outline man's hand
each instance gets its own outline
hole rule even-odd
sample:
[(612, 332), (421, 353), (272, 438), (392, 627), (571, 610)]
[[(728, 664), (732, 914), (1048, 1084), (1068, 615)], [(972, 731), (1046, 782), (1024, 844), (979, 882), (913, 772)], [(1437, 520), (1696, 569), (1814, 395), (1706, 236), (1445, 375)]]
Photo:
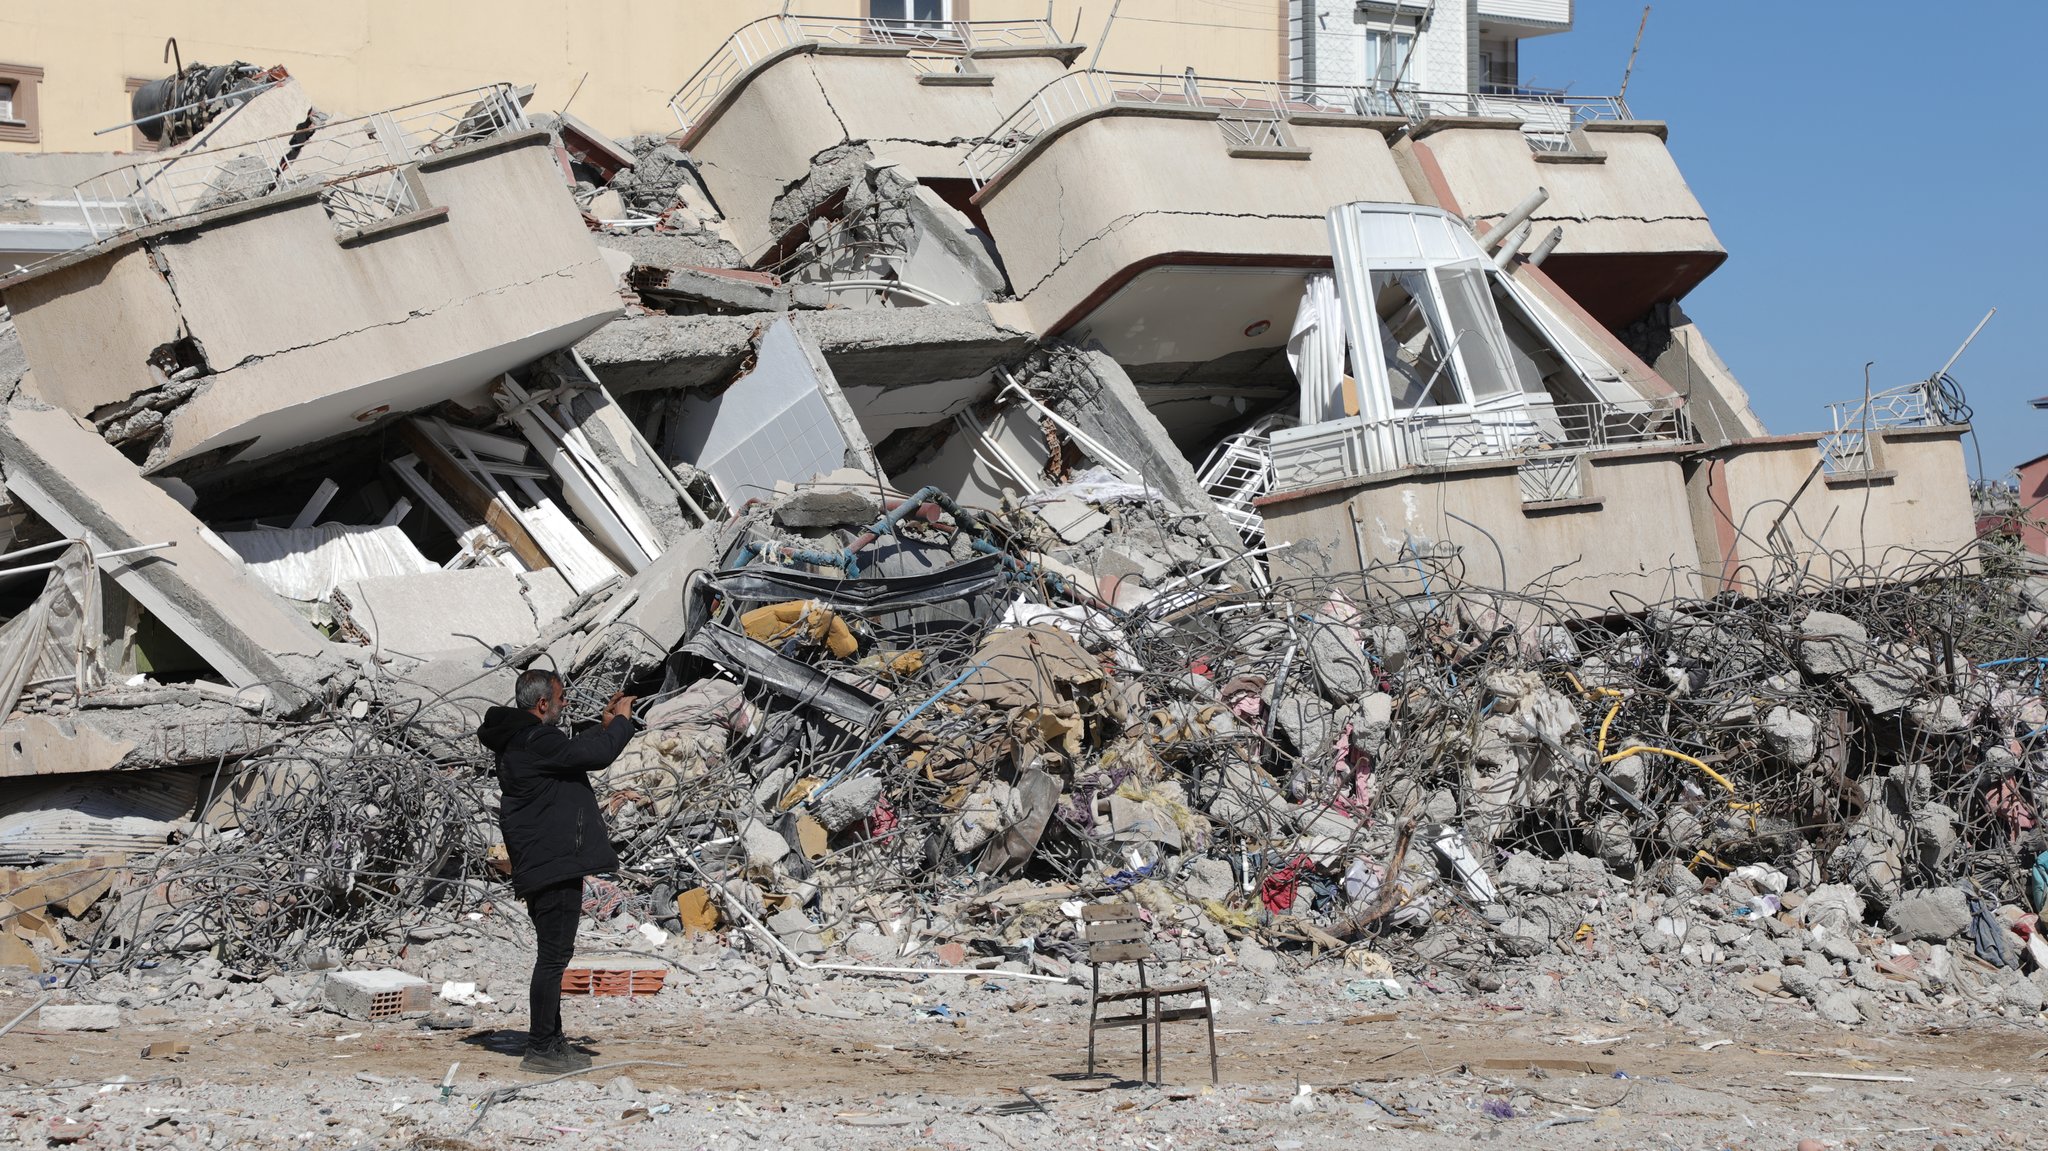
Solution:
[(607, 725), (615, 718), (631, 718), (632, 709), (638, 697), (621, 693), (613, 697), (604, 710), (602, 718)]

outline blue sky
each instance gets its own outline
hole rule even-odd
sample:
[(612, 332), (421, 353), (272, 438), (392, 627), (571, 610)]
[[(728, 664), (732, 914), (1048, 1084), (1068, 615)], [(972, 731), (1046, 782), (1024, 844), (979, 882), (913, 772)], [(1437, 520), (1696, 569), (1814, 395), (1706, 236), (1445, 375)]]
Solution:
[[(1826, 427), (1825, 403), (1861, 398), (1863, 362), (1874, 359), (1873, 389), (1909, 383), (1935, 372), (1990, 307), (1999, 312), (1952, 371), (1973, 406), (1984, 471), (1995, 477), (2023, 460), (2048, 452), (2048, 414), (2026, 404), (2048, 392), (2048, 291), (2048, 133), (2038, 109), (2048, 5), (2041, 0), (1978, 0), (1952, 5), (1909, 4), (1891, 0), (1663, 0), (1654, 5), (1627, 94), (1636, 116), (1669, 121), (1671, 150), (1730, 256), (1683, 304), (1745, 386), (1771, 432), (1796, 432)], [(1522, 81), (1597, 96), (1617, 91), (1643, 8), (1641, 0), (1577, 0), (1573, 31), (1523, 43)]]

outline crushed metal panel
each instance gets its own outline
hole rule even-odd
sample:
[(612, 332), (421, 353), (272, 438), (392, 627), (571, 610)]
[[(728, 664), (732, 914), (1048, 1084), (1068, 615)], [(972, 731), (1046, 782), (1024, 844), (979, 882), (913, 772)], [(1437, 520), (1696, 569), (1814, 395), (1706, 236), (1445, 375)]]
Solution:
[(721, 624), (708, 623), (700, 627), (678, 650), (727, 666), (761, 682), (800, 703), (813, 706), (861, 728), (872, 728), (880, 721), (883, 700), (859, 688), (843, 682), (807, 664), (786, 657)]
[(668, 459), (692, 462), (710, 475), (728, 506), (739, 507), (751, 499), (772, 499), (778, 480), (800, 481), (847, 466), (873, 471), (872, 449), (823, 360), (784, 316), (771, 323), (758, 338), (754, 367), (715, 395), (687, 395), (680, 400), (678, 418), (671, 422), (664, 451)]
[(0, 803), (0, 866), (17, 866), (100, 851), (135, 852), (160, 847), (195, 808), (201, 787), (200, 773), (192, 771), (156, 771), (75, 777), (32, 787)]

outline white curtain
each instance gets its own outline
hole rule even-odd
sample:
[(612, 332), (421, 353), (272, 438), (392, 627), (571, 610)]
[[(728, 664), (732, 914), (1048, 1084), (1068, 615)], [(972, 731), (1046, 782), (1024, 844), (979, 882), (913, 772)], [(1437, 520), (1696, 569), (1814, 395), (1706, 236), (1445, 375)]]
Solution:
[(1341, 383), (1344, 376), (1345, 344), (1342, 314), (1333, 274), (1319, 273), (1309, 276), (1287, 343), (1287, 354), (1300, 386), (1300, 423), (1305, 426), (1345, 418)]
[(101, 609), (98, 576), (89, 548), (80, 542), (65, 550), (50, 571), (41, 596), (26, 610), (0, 627), (0, 721), (9, 716), (23, 693), (32, 685), (61, 682), (80, 693), (98, 687), (103, 680), (98, 634)]

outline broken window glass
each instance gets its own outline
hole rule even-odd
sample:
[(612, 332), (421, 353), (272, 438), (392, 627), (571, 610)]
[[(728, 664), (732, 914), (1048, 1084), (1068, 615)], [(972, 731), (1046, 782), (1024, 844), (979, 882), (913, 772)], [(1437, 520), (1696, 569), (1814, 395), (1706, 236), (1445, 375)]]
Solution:
[(1373, 271), (1372, 275), (1380, 345), (1387, 367), (1390, 388), (1396, 410), (1408, 410), (1425, 406), (1446, 406), (1461, 402), (1455, 380), (1446, 369), (1440, 323), (1433, 314), (1425, 272), (1414, 269)]
[(1486, 270), (1477, 264), (1470, 266), (1443, 267), (1436, 272), (1441, 287), (1450, 341), (1463, 368), (1473, 401), (1478, 402), (1515, 392), (1515, 384), (1508, 374), (1495, 338), (1496, 329), (1492, 309), (1487, 306)]

